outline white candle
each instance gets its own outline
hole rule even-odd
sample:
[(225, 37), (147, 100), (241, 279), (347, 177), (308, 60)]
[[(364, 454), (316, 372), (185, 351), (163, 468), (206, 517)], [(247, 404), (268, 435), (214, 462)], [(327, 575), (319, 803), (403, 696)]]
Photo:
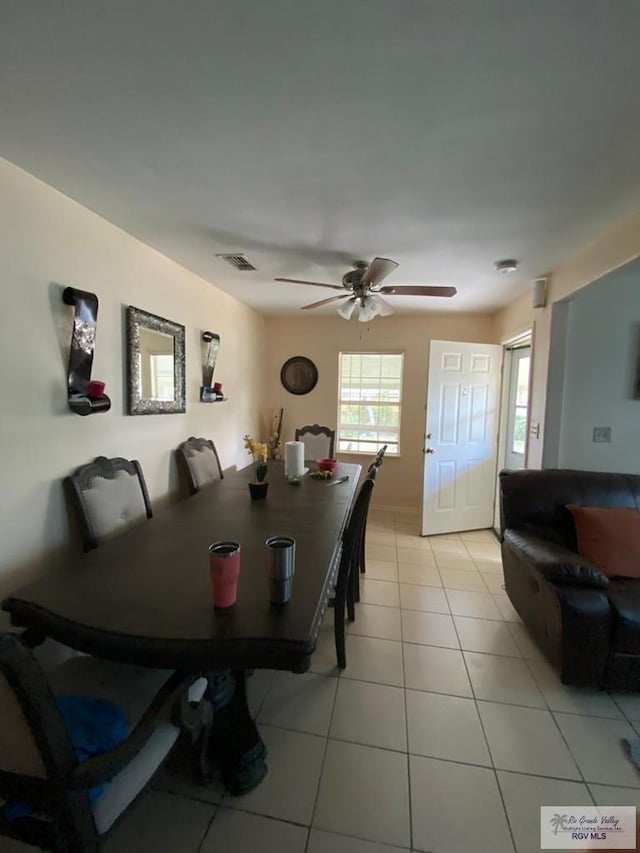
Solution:
[(301, 477), (305, 474), (304, 461), (304, 444), (300, 441), (290, 441), (285, 443), (285, 477)]

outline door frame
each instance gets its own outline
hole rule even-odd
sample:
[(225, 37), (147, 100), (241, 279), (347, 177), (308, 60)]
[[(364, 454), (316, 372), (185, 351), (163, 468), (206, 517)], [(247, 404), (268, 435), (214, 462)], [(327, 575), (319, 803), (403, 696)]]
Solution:
[[(502, 381), (500, 399), (500, 413), (498, 431), (498, 463), (496, 475), (496, 488), (494, 504), (495, 509), (494, 518), (494, 530), (499, 532), (500, 526), (499, 483), (499, 472), (504, 468), (507, 443), (508, 413), (509, 388), (512, 363), (512, 354), (514, 350), (524, 346), (529, 346), (531, 350), (531, 357), (529, 379), (529, 389), (531, 384), (534, 355), (534, 342), (533, 327), (532, 327), (502, 342), (504, 352), (502, 370)], [(530, 444), (530, 430), (531, 406), (529, 405), (527, 415), (527, 422), (525, 440), (524, 463), (526, 469), (528, 465)]]

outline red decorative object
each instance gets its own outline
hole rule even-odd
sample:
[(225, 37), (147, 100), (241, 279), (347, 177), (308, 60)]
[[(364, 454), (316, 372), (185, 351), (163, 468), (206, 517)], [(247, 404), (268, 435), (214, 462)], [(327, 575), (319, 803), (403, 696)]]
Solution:
[(87, 390), (87, 396), (92, 399), (98, 399), (104, 396), (105, 384), (104, 382), (96, 380), (92, 380), (88, 383)]
[(331, 458), (323, 458), (316, 461), (317, 466), (319, 471), (328, 471), (333, 474), (338, 464), (338, 460)]

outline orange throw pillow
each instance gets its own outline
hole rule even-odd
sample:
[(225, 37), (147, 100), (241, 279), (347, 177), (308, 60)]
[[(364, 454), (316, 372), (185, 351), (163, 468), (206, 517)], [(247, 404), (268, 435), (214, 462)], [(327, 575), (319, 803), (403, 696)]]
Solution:
[(579, 555), (610, 577), (619, 577), (640, 578), (640, 510), (623, 507), (605, 507), (579, 506), (568, 504), (567, 507), (572, 514), (576, 530)]

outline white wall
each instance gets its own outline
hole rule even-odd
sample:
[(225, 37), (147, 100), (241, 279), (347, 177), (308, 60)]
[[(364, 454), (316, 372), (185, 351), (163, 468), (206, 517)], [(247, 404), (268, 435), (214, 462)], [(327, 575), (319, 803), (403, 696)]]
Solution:
[[(69, 527), (60, 480), (74, 468), (100, 455), (133, 457), (141, 461), (153, 503), (157, 505), (175, 490), (177, 482), (173, 449), (191, 434), (214, 438), (224, 466), (248, 464), (241, 437), (246, 431), (258, 434), (263, 397), (264, 320), (255, 312), (81, 206), (7, 162), (0, 160), (0, 256), (2, 263), (0, 310), (2, 329), (0, 444), (2, 485), (0, 515), (0, 595), (6, 593), (55, 559), (64, 559), (69, 550)], [(130, 304), (185, 325), (187, 414), (130, 417), (125, 414), (124, 307)], [(93, 378), (104, 380), (113, 405), (110, 413), (81, 417), (70, 412), (66, 399), (66, 362), (74, 310), (62, 304), (61, 290), (68, 285), (97, 293), (100, 301)], [(215, 375), (230, 398), (227, 403), (201, 404), (198, 399), (201, 376), (201, 331), (207, 328), (222, 335)]]
[[(578, 292), (568, 303), (563, 398), (558, 462), (560, 467), (592, 470), (640, 473), (640, 400), (633, 399), (633, 387), (636, 376), (640, 331), (640, 264), (636, 263), (611, 274)], [(593, 426), (611, 426), (611, 443), (593, 443)]]

